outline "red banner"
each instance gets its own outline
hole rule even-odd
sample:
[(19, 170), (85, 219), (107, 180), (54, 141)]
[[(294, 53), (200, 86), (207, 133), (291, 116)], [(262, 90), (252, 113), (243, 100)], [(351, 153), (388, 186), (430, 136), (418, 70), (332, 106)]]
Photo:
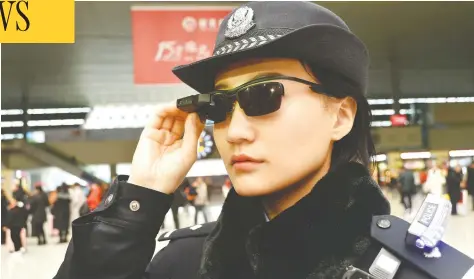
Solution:
[(219, 26), (223, 18), (233, 9), (230, 7), (133, 7), (131, 16), (132, 20), (132, 29), (134, 64), (134, 83), (139, 84), (170, 84), (179, 83), (179, 79), (174, 76), (171, 70), (174, 66), (186, 64), (211, 56)]

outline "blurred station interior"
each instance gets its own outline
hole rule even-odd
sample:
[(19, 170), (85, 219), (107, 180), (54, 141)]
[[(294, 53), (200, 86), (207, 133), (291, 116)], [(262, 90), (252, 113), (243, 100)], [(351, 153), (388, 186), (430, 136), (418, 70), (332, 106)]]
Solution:
[[(212, 39), (199, 54), (202, 41), (183, 41), (189, 32), (201, 28), (212, 31), (227, 6), (229, 10), (241, 2), (76, 2), (75, 44), (2, 44), (2, 65), (1, 96), (2, 189), (9, 193), (19, 182), (30, 191), (40, 182), (46, 193), (54, 192), (58, 185), (78, 183), (86, 187), (95, 182), (107, 184), (118, 174), (128, 174), (131, 161), (141, 130), (155, 107), (194, 93), (191, 89), (169, 76), (170, 68), (213, 50)], [(373, 116), (372, 132), (377, 152), (374, 177), (392, 201), (395, 214), (403, 215), (397, 192), (390, 186), (402, 166), (413, 170), (420, 178), (434, 162), (447, 169), (460, 163), (464, 171), (474, 160), (474, 34), (474, 2), (322, 2), (322, 4), (341, 16), (368, 47), (371, 59), (368, 97)], [(209, 188), (211, 204), (216, 207), (211, 219), (217, 217), (222, 200), (222, 186), (226, 177), (226, 171), (213, 141), (211, 125), (202, 134), (198, 149), (199, 159), (188, 174), (188, 178), (204, 177)], [(183, 20), (149, 27), (147, 31), (136, 29), (137, 11), (152, 10), (175, 7), (188, 10), (218, 7), (216, 16), (209, 18), (194, 18), (192, 13)], [(474, 215), (470, 207), (463, 216), (453, 218), (451, 228), (454, 233), (448, 239), (474, 257)], [(28, 261), (42, 270), (41, 275), (52, 276), (61, 261), (66, 246), (38, 248), (34, 243), (29, 248)], [(153, 67), (158, 67), (167, 77), (139, 76)], [(157, 41), (176, 42), (169, 45), (144, 45), (149, 41), (140, 39), (147, 36), (152, 37)], [(151, 49), (157, 53), (146, 60), (139, 54)], [(48, 226), (48, 238), (57, 237)], [(173, 227), (172, 221), (167, 219), (164, 227)], [(2, 256), (7, 255), (6, 248), (2, 248)], [(45, 252), (49, 257), (40, 259)]]

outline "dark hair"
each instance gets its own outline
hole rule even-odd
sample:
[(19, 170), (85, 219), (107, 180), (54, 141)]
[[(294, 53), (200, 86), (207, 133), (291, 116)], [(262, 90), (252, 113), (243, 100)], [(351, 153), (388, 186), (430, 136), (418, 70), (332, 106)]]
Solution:
[(334, 143), (331, 161), (331, 169), (346, 163), (355, 161), (362, 164), (370, 169), (373, 165), (374, 159), (376, 152), (370, 130), (370, 126), (372, 117), (370, 107), (366, 98), (365, 98), (363, 89), (357, 83), (334, 71), (323, 69), (309, 63), (301, 63), (310, 70), (323, 86), (329, 95), (338, 98), (351, 97), (357, 102), (357, 110), (352, 129), (344, 138)]

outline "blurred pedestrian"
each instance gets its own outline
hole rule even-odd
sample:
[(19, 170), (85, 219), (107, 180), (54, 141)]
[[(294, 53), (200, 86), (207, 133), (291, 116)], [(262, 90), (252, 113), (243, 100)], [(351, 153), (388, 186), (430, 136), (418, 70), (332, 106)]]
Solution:
[(13, 188), (12, 195), (15, 200), (24, 202), (25, 203), (27, 202), (30, 195), (29, 191), (26, 188), (22, 180), (19, 180), (18, 183), (14, 184)]
[(184, 192), (189, 205), (190, 206), (194, 207), (194, 203), (197, 196), (197, 194), (196, 187), (193, 187), (192, 184), (190, 184), (186, 186)]
[(185, 189), (191, 185), (186, 177), (178, 188), (174, 193), (174, 197), (173, 201), (171, 205), (171, 209), (175, 226), (176, 230), (180, 228), (179, 212), (179, 208), (181, 207), (185, 207), (187, 204), (187, 200), (185, 195), (184, 190)]
[(458, 214), (457, 209), (457, 205), (460, 200), (461, 196), (461, 183), (463, 178), (462, 169), (460, 165), (458, 164), (453, 168), (448, 170), (448, 173), (446, 181), (447, 186), (447, 190), (451, 201), (452, 207), (452, 215), (456, 215)]
[(439, 196), (443, 195), (443, 186), (446, 182), (446, 179), (441, 169), (438, 167), (436, 162), (433, 162), (433, 166), (428, 172), (426, 181), (424, 185), (423, 186), (423, 190), (425, 193), (429, 193), (434, 194)]
[(71, 197), (69, 193), (68, 186), (64, 183), (57, 188), (57, 199), (53, 206), (52, 211), (54, 218), (54, 228), (58, 230), (60, 239), (59, 243), (66, 243), (67, 239), (70, 222), (70, 209)]
[(71, 221), (73, 221), (78, 218), (79, 218), (81, 214), (80, 213), (81, 207), (85, 204), (87, 200), (81, 185), (78, 183), (74, 183), (70, 189), (71, 201), (71, 209), (70, 207), (71, 213)]
[[(14, 185), (12, 195), (13, 199), (22, 204), (24, 209), (28, 212), (30, 207), (29, 202), (30, 193), (26, 184), (25, 184), (23, 179), (19, 179), (18, 181), (19, 182)], [(23, 251), (21, 252), (26, 252), (27, 246), (27, 242), (28, 228), (27, 223), (28, 217), (28, 213), (24, 222), (23, 227), (20, 232), (20, 237), (22, 245), (21, 250)]]
[(196, 196), (194, 202), (195, 212), (195, 216), (194, 223), (197, 224), (199, 211), (200, 212), (201, 212), (203, 216), (206, 223), (208, 222), (207, 211), (207, 205), (209, 204), (208, 191), (208, 187), (207, 185), (202, 178), (203, 177), (198, 177), (194, 182), (192, 185), (196, 190), (197, 195)]
[(47, 243), (44, 230), (44, 223), (46, 222), (47, 218), (46, 210), (49, 205), (48, 195), (44, 192), (41, 184), (35, 185), (35, 190), (33, 195), (30, 200), (30, 212), (32, 216), (32, 221), (31, 219), (32, 227), (32, 236), (38, 237), (38, 245), (44, 245)]
[(406, 213), (412, 213), (412, 195), (416, 192), (416, 188), (415, 179), (413, 171), (408, 169), (404, 166), (400, 171), (399, 177), (398, 179), (400, 186), (400, 190), (402, 198), (402, 202), (406, 211)]
[(7, 228), (6, 226), (8, 215), (8, 205), (9, 203), (4, 189), (2, 187), (1, 192), (1, 243), (2, 245), (6, 243), (6, 232)]
[(100, 203), (102, 199), (103, 193), (103, 191), (100, 185), (96, 183), (91, 183), (89, 194), (87, 198), (87, 203), (89, 207), (90, 211), (92, 211), (97, 208)]
[(469, 194), (472, 198), (472, 209), (474, 212), (474, 157), (473, 160), (470, 165), (467, 168), (466, 187)]
[(14, 252), (25, 252), (26, 248), (24, 243), (21, 238), (21, 234), (25, 227), (26, 222), (28, 217), (28, 210), (26, 209), (26, 205), (22, 200), (17, 200), (13, 197), (9, 200), (8, 212), (8, 216), (6, 224), (10, 232), (10, 236), (14, 246)]

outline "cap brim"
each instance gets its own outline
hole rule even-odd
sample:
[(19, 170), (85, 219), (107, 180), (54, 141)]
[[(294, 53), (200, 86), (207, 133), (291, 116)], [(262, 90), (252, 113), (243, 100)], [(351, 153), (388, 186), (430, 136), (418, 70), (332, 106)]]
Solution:
[(227, 68), (230, 64), (247, 59), (256, 58), (294, 58), (326, 68), (336, 71), (357, 83), (364, 81), (360, 85), (365, 92), (366, 85), (367, 73), (369, 62), (367, 50), (362, 42), (353, 34), (341, 28), (330, 25), (311, 25), (304, 28), (299, 29), (261, 45), (253, 48), (210, 57), (190, 64), (175, 67), (172, 71), (179, 79), (192, 88), (200, 93), (207, 93), (214, 90), (215, 79), (217, 74), (221, 71)]

